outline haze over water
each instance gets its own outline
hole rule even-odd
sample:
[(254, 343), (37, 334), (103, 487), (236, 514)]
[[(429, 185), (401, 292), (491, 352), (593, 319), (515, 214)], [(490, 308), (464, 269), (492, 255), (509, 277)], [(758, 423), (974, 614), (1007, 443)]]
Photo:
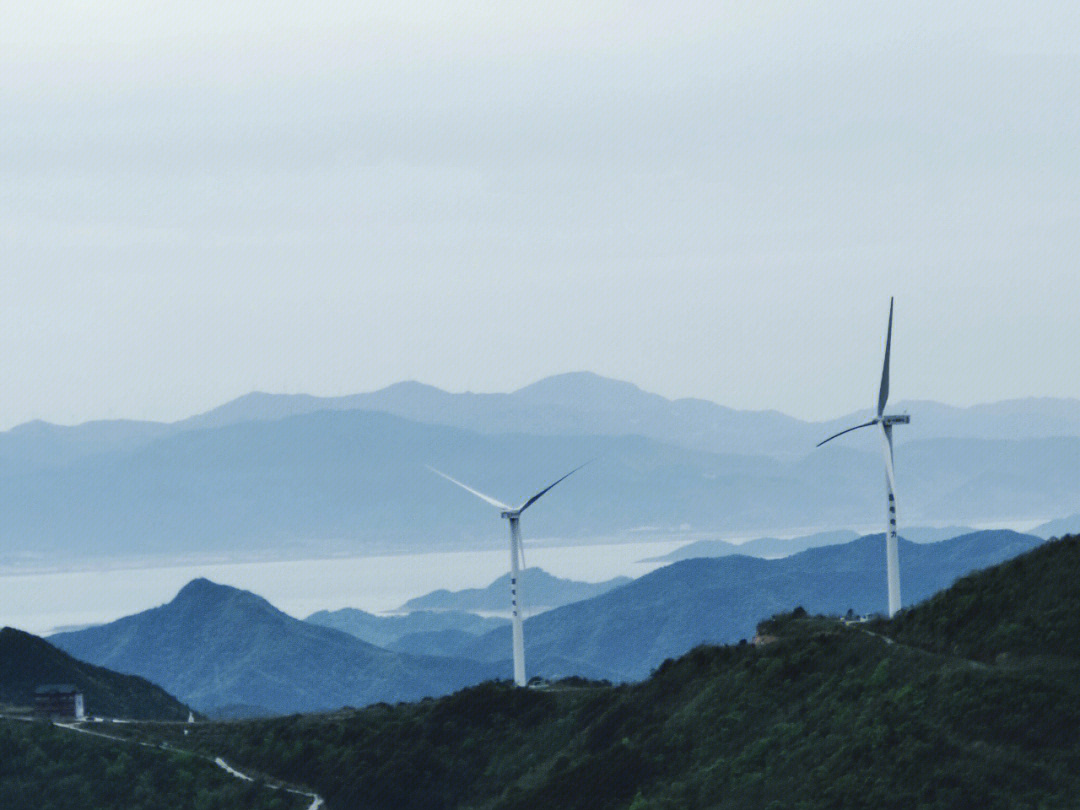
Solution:
[[(496, 550), (286, 561), (205, 564), (43, 573), (0, 576), (0, 626), (12, 626), (37, 634), (47, 634), (63, 627), (102, 623), (166, 603), (190, 580), (200, 577), (255, 592), (289, 614), (301, 619), (318, 610), (352, 607), (374, 612), (394, 610), (411, 598), (442, 588), (453, 590), (486, 586), (508, 570), (508, 550)], [(662, 565), (637, 561), (664, 554), (685, 543), (681, 540), (578, 546), (550, 546), (525, 549), (527, 562), (559, 577), (596, 582), (619, 576), (640, 576)], [(527, 582), (524, 599), (528, 606)]]

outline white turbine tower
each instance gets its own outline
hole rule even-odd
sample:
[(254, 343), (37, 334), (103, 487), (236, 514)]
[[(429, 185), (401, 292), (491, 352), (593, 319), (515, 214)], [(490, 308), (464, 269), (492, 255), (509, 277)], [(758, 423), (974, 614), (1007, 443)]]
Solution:
[(501, 510), (501, 517), (508, 519), (510, 530), (511, 576), (512, 634), (514, 681), (517, 686), (522, 687), (526, 685), (522, 616), (522, 612), (519, 603), (519, 583), (520, 571), (525, 565), (519, 526), (519, 521), (521, 513), (559, 483), (586, 465), (582, 464), (564, 475), (528, 499), (516, 508), (503, 503), (475, 489), (430, 466), (428, 469)]
[(883, 369), (875, 418), (868, 422), (839, 432), (819, 443), (818, 447), (839, 436), (861, 428), (880, 425), (885, 460), (887, 500), (886, 548), (888, 595), (888, 610), (890, 618), (899, 611), (901, 604), (898, 551), (892, 428), (896, 424), (907, 424), (911, 421), (909, 415), (884, 415), (889, 392), (889, 369), (893, 312), (893, 299), (891, 299)]

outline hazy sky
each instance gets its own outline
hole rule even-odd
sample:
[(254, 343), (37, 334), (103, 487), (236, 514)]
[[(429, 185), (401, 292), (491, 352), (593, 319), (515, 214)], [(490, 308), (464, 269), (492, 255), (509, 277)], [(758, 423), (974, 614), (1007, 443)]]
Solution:
[(897, 295), (893, 393), (960, 404), (1027, 395), (1080, 396), (1080, 11), (1074, 3), (814, 2), (304, 2), (0, 2), (0, 428), (36, 417), (65, 422), (107, 417), (176, 419), (254, 389), (330, 395), (368, 390), (410, 377), (453, 390), (510, 390), (551, 373), (587, 368), (662, 393), (823, 419), (874, 401), (889, 294)]

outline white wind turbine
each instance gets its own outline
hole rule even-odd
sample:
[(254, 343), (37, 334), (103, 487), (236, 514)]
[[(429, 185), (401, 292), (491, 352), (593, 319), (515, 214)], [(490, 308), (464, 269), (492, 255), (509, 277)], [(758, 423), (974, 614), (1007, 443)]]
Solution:
[(561, 477), (528, 499), (516, 508), (503, 503), (475, 489), (430, 466), (428, 469), (501, 510), (501, 516), (509, 521), (510, 531), (512, 627), (512, 638), (514, 677), (515, 684), (520, 687), (526, 685), (522, 617), (519, 602), (519, 585), (520, 569), (524, 568), (524, 556), (519, 527), (519, 521), (521, 513), (559, 483), (584, 466), (582, 464)]
[(885, 461), (887, 497), (886, 554), (887, 562), (888, 610), (890, 618), (900, 609), (901, 603), (898, 552), (892, 426), (896, 424), (908, 424), (911, 418), (906, 414), (885, 416), (884, 412), (889, 392), (889, 368), (893, 311), (893, 299), (891, 299), (883, 369), (875, 418), (868, 422), (842, 431), (820, 442), (818, 447), (839, 436), (858, 429), (880, 424)]

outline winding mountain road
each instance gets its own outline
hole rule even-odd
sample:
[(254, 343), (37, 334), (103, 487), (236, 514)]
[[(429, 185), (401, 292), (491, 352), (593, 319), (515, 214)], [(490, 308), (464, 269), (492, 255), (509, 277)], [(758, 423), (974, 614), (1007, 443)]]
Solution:
[[(187, 753), (211, 762), (236, 779), (249, 782), (255, 782), (254, 778), (232, 767), (221, 757), (212, 757), (181, 749), (173, 748), (164, 743), (158, 745), (140, 740), (133, 740), (88, 729), (77, 723), (64, 723), (54, 720), (53, 727), (123, 743), (134, 744), (153, 749), (168, 751), (178, 751), (183, 750)], [(283, 790), (290, 794), (310, 798), (312, 803), (305, 810), (321, 810), (325, 805), (323, 798), (314, 792), (278, 785), (264, 784), (265, 788), (273, 790)]]

